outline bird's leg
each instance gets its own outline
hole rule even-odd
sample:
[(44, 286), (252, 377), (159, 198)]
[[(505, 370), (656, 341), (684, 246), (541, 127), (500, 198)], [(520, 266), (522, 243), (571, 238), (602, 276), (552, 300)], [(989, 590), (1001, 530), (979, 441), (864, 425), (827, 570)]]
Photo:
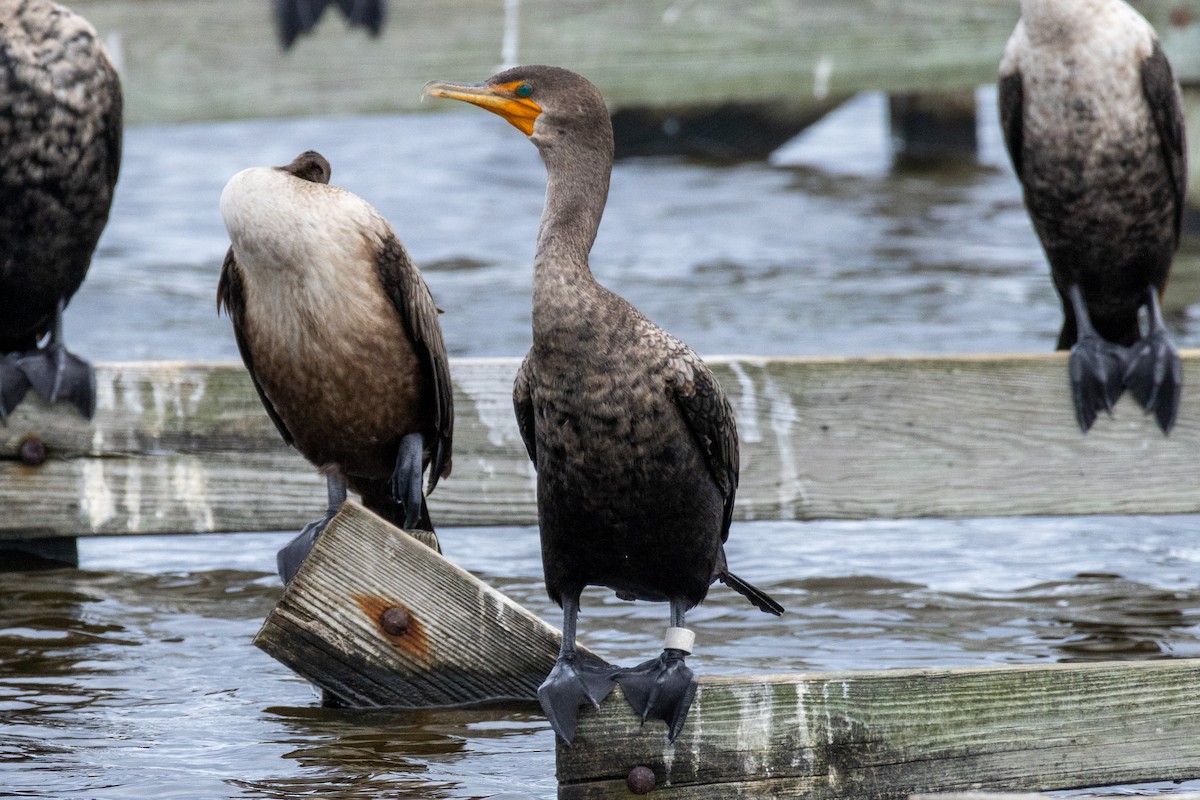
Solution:
[(643, 721), (650, 718), (661, 719), (667, 723), (669, 740), (674, 741), (681, 731), (697, 690), (697, 680), (692, 670), (685, 664), (684, 659), (692, 650), (694, 635), (684, 627), (685, 606), (683, 600), (671, 600), (671, 626), (668, 630), (664, 650), (659, 657), (619, 673), (616, 679), (630, 705)]
[(326, 477), (328, 504), (325, 516), (306, 525), (301, 532), (277, 553), (277, 568), (280, 576), (286, 584), (294, 577), (318, 537), (337, 513), (347, 497), (347, 486), (345, 476), (339, 472), (333, 472)]
[(1070, 352), (1069, 369), (1077, 421), (1084, 433), (1089, 430), (1099, 411), (1111, 412), (1124, 387), (1123, 381), (1125, 357), (1124, 348), (1103, 339), (1093, 327), (1079, 284), (1070, 284), (1069, 295), (1077, 327), (1077, 339)]
[(49, 341), (43, 349), (31, 351), (18, 359), (17, 363), (34, 389), (52, 404), (62, 398), (68, 400), (88, 420), (93, 416), (95, 408), (95, 375), (91, 364), (68, 351), (63, 342), (63, 316), (65, 302), (60, 299), (56, 308)]
[(17, 360), (0, 353), (0, 424), (6, 424), (8, 416), (16, 407), (24, 397), (30, 387), (30, 383), (26, 375), (19, 367)]
[(401, 438), (395, 467), (390, 480), (390, 487), (393, 498), (404, 506), (404, 517), (403, 528), (407, 530), (422, 529), (433, 529), (423, 512), (424, 502), (421, 483), (423, 470), (424, 438), (420, 432), (405, 435)]
[(610, 666), (590, 663), (580, 658), (575, 643), (579, 600), (578, 595), (563, 598), (562, 606), (564, 616), (560, 653), (553, 669), (537, 691), (538, 699), (547, 718), (557, 735), (569, 746), (572, 742), (576, 727), (580, 707), (586, 702), (597, 708), (615, 685), (613, 678), (616, 670)]
[(1182, 367), (1179, 354), (1171, 339), (1163, 319), (1157, 288), (1151, 285), (1147, 287), (1149, 314), (1149, 324), (1147, 335), (1132, 347), (1128, 359), (1128, 365), (1124, 374), (1124, 384), (1147, 413), (1154, 412), (1157, 421), (1164, 433), (1169, 433), (1174, 423), (1180, 399), (1182, 384)]

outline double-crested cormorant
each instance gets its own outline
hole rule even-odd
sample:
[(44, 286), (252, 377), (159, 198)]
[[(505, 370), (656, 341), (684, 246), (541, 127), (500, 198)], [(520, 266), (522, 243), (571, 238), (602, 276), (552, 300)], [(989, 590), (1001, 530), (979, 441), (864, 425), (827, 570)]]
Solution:
[(386, 18), (386, 0), (274, 0), (274, 14), (281, 45), (286, 50), (290, 48), (298, 36), (311, 32), (328, 6), (332, 4), (337, 6), (352, 26), (360, 26), (366, 28), (372, 36), (378, 36)]
[(329, 185), (330, 165), (320, 154), (309, 150), (284, 167), (249, 168), (231, 178), (221, 195), (220, 210), (231, 239), (218, 286), (217, 301), (230, 316), (241, 355), (263, 403), (279, 432), (327, 477), (329, 503), (325, 517), (310, 524), (278, 554), (280, 575), (290, 581), (317, 537), (345, 500), (347, 486), (363, 495), (364, 504), (405, 529), (432, 530), (421, 487), (424, 468), (430, 467), (428, 491), (450, 473), (453, 409), (448, 364), (435, 302), (420, 274), (390, 226), (371, 205), (347, 191)]
[[(563, 642), (557, 664), (537, 693), (556, 733), (570, 744), (582, 702), (599, 703), (617, 681), (640, 716), (665, 719), (673, 740), (682, 727), (695, 690), (695, 678), (682, 659), (691, 649), (691, 634), (683, 628), (685, 612), (702, 601), (714, 580), (725, 582), (765, 612), (780, 614), (783, 609), (764, 593), (728, 572), (723, 544), (728, 536), (738, 478), (738, 439), (732, 409), (711, 371), (690, 348), (651, 322), (627, 301), (595, 282), (587, 261), (606, 202), (613, 159), (611, 122), (600, 92), (582, 76), (557, 67), (525, 66), (503, 71), (481, 84), (428, 83), (426, 94), (466, 101), (498, 114), (531, 138), (548, 169), (548, 192), (537, 241), (533, 295), (533, 345), (515, 377), (514, 404), (522, 439), (537, 471), (537, 493), (544, 573), (549, 596), (564, 609)], [(671, 624), (662, 656), (630, 670), (594, 669), (580, 662), (574, 643), (581, 590), (590, 585), (609, 587), (621, 598), (670, 602)]]
[[(1000, 112), (1005, 139), (1033, 224), (1045, 250), (1065, 314), (1057, 349), (1071, 349), (1070, 372), (1078, 423), (1087, 432), (1099, 411), (1110, 409), (1126, 387), (1167, 433), (1174, 424), (1182, 383), (1180, 358), (1163, 323), (1160, 302), (1179, 237), (1187, 175), (1180, 93), (1150, 23), (1122, 0), (1021, 0), (1021, 17), (1008, 43), (1000, 67)], [(1140, 307), (1148, 307), (1148, 331), (1143, 337), (1138, 318)]]
[[(92, 26), (84, 19), (50, 0), (0, 0), (0, 423), (32, 387), (49, 400), (68, 399), (84, 416), (91, 417), (96, 403), (93, 366), (66, 350), (62, 333), (62, 312), (86, 276), (95, 247), (108, 218), (121, 158), (122, 130), (122, 96), (118, 76)], [(38, 341), (49, 332), (48, 342), (39, 350)]]

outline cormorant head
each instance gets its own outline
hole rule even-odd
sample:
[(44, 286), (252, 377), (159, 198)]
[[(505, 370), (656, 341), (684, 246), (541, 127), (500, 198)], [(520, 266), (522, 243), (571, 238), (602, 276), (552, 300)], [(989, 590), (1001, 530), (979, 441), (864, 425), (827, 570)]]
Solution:
[(590, 81), (569, 70), (552, 66), (532, 65), (515, 67), (501, 72), (478, 84), (463, 84), (431, 81), (424, 86), (423, 94), (465, 101), (498, 114), (531, 138), (538, 147), (543, 150), (562, 140), (577, 146), (590, 142), (602, 147), (606, 142), (611, 153), (611, 122), (601, 93)]
[(299, 154), (290, 164), (276, 168), (304, 180), (316, 183), (328, 184), (331, 176), (331, 168), (329, 162), (317, 151), (309, 150)]

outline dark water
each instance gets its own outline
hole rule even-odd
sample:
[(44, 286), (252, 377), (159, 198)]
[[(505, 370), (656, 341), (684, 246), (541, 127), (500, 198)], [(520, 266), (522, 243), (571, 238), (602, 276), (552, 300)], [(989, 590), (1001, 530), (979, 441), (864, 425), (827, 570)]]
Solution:
[[(0, 797), (95, 798), (553, 798), (553, 736), (533, 705), (431, 712), (321, 710), (313, 689), (249, 643), (279, 593), (272, 555), (288, 534), (248, 535), (83, 541), (81, 571), (0, 574)], [(892, 170), (877, 108), (869, 98), (765, 164), (717, 168), (668, 160), (620, 163), (593, 263), (600, 278), (703, 353), (836, 354), (1048, 350), (1058, 329), (1059, 309), (993, 127), (985, 119), (982, 165), (920, 172)], [(1200, 656), (1200, 517), (738, 524), (731, 535), (730, 563), (790, 609), (781, 622), (760, 614), (720, 587), (688, 620), (700, 639), (692, 665), (707, 674)], [(448, 343), (455, 355), (519, 355), (528, 344), (530, 266), (545, 177), (532, 147), (500, 120), (471, 110), (429, 116), (225, 124), (130, 130), (117, 205), (91, 275), (70, 309), (66, 333), (73, 348), (96, 359), (237, 358), (228, 323), (213, 310), (216, 275), (227, 241), (216, 209), (220, 189), (231, 174), (248, 165), (282, 163), (313, 146), (334, 164), (334, 181), (368, 198), (395, 224), (438, 298)], [(447, 555), (556, 624), (558, 613), (543, 596), (535, 529), (449, 529), (441, 536)], [(584, 596), (583, 641), (612, 659), (629, 664), (657, 653), (666, 619), (659, 605), (623, 603), (596, 590)], [(1178, 261), (1167, 301), (1170, 322), (1182, 346), (1200, 346), (1200, 253), (1191, 245)], [(314, 516), (324, 496), (314, 476)]]

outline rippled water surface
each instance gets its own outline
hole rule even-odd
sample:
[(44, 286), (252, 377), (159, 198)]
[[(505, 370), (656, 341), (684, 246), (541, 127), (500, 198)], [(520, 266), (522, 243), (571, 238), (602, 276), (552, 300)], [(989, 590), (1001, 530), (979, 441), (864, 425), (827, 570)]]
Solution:
[[(281, 590), (272, 570), (275, 550), (289, 534), (81, 541), (81, 571), (0, 574), (0, 797), (106, 798), (547, 798), (555, 796), (552, 734), (533, 705), (416, 712), (323, 710), (313, 689), (250, 644)], [(600, 278), (703, 353), (834, 354), (1049, 350), (1060, 322), (1057, 302), (991, 121), (984, 119), (981, 165), (921, 171), (893, 170), (886, 152), (878, 99), (866, 98), (762, 164), (717, 167), (666, 160), (619, 163), (593, 263)], [(728, 553), (736, 571), (771, 593), (790, 610), (781, 621), (761, 615), (721, 587), (688, 620), (700, 639), (692, 665), (705, 674), (1200, 656), (1200, 517), (735, 524)], [(335, 182), (365, 196), (391, 220), (425, 273), (442, 309), (446, 337), (453, 355), (520, 355), (528, 345), (530, 264), (545, 177), (533, 147), (494, 116), (469, 111), (422, 116), (236, 123), (130, 130), (116, 208), (88, 281), (68, 312), (67, 339), (74, 349), (95, 359), (237, 358), (229, 326), (213, 309), (216, 274), (227, 243), (216, 208), (228, 176), (245, 166), (285, 163), (301, 149), (319, 148), (333, 164)], [(443, 530), (446, 554), (557, 625), (559, 612), (543, 596), (535, 529)], [(667, 615), (660, 605), (627, 603), (591, 590), (584, 598), (581, 639), (611, 659), (629, 664), (657, 653)], [(1187, 244), (1166, 299), (1169, 320), (1182, 346), (1200, 346), (1200, 251)], [(314, 517), (325, 497), (314, 476)]]

